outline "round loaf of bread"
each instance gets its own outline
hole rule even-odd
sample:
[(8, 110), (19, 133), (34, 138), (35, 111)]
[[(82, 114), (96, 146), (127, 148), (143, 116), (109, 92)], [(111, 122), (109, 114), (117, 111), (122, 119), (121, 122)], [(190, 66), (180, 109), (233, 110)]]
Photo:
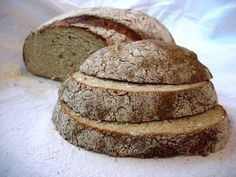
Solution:
[(174, 85), (142, 84), (123, 82), (98, 78), (86, 75), (80, 72), (77, 72), (67, 79), (62, 85), (59, 91), (59, 99), (64, 102), (76, 112), (90, 119), (110, 121), (129, 122), (142, 122), (158, 120), (171, 119), (202, 113), (214, 107), (217, 103), (217, 96), (213, 85), (210, 81), (206, 81), (192, 84)]
[(26, 39), (23, 48), (23, 58), (26, 66), (29, 71), (34, 74), (40, 76), (61, 81), (65, 79), (69, 74), (79, 70), (80, 64), (89, 56), (96, 51), (104, 47), (118, 43), (134, 41), (145, 39), (155, 39), (164, 41), (170, 43), (174, 43), (174, 40), (168, 30), (159, 22), (155, 19), (143, 13), (125, 9), (106, 8), (100, 7), (102, 8), (92, 8), (80, 9), (71, 13), (64, 14), (49, 21), (30, 34)]
[(77, 146), (96, 152), (107, 154), (111, 156), (122, 157), (137, 157), (142, 158), (165, 157), (180, 155), (207, 155), (211, 152), (215, 152), (221, 149), (225, 146), (229, 136), (229, 122), (226, 116), (226, 114), (222, 106), (218, 105), (212, 109), (204, 113), (194, 116), (174, 120), (164, 121), (159, 121), (137, 124), (123, 124), (112, 122), (98, 121), (90, 120), (77, 114), (73, 111), (65, 104), (61, 102), (58, 102), (53, 115), (53, 121), (57, 129), (64, 138), (71, 143)]

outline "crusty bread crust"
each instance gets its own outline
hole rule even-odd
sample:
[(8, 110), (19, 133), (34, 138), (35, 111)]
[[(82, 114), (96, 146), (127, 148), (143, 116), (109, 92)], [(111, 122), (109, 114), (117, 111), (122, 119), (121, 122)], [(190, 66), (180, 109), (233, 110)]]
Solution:
[[(98, 121), (88, 120), (76, 114), (65, 104), (61, 102), (58, 102), (54, 112), (52, 119), (57, 129), (64, 138), (71, 143), (77, 146), (96, 152), (107, 154), (111, 156), (124, 157), (152, 158), (155, 157), (167, 157), (179, 155), (207, 155), (211, 152), (215, 152), (223, 148), (225, 145), (229, 135), (229, 123), (224, 110), (221, 106), (218, 106), (209, 111), (217, 111), (215, 120), (210, 124), (204, 125), (200, 128), (193, 127), (189, 130), (185, 131), (185, 129), (181, 132), (175, 133), (172, 130), (172, 133), (157, 132), (149, 133), (143, 133), (141, 129), (138, 128), (139, 124), (131, 124), (130, 127), (136, 127), (138, 132), (132, 132), (130, 129), (130, 133), (124, 132), (123, 130), (119, 130), (119, 126), (123, 126), (116, 123), (96, 122)], [(202, 118), (206, 119), (207, 112), (197, 116), (199, 116), (198, 120)], [(185, 119), (188, 121), (195, 118), (190, 117)], [(173, 125), (175, 120), (172, 120)], [(146, 127), (149, 127), (148, 122)]]
[(187, 49), (173, 44), (173, 45), (156, 40), (144, 40), (128, 43), (123, 43), (118, 45), (106, 47), (92, 54), (80, 67), (80, 71), (86, 74), (97, 77), (102, 78), (124, 81), (139, 83), (166, 84), (189, 84), (199, 82), (206, 81), (212, 78), (210, 71), (202, 64), (198, 60), (197, 55), (193, 52)]
[(56, 25), (58, 24), (63, 25), (61, 24), (68, 25), (72, 25), (81, 24), (90, 25), (95, 27), (99, 27), (110, 30), (113, 30), (119, 33), (124, 35), (131, 41), (143, 40), (142, 39), (142, 37), (133, 30), (121, 23), (113, 21), (113, 20), (101, 18), (101, 17), (86, 15), (83, 15), (79, 16), (75, 16), (64, 19), (56, 22), (51, 25)]
[(174, 43), (174, 40), (167, 28), (156, 19), (145, 14), (139, 11), (128, 9), (120, 9), (108, 7), (100, 7), (98, 8), (82, 8), (75, 11), (70, 12), (54, 18), (41, 26), (40, 28), (44, 28), (45, 26), (52, 25), (63, 22), (63, 20), (65, 24), (76, 24), (76, 22), (89, 24), (93, 24), (94, 26), (98, 26), (103, 27), (107, 29), (113, 29), (119, 33), (126, 35), (129, 38), (134, 40), (147, 39), (156, 39), (170, 43)]
[(214, 107), (217, 103), (217, 96), (213, 84), (210, 82), (205, 82), (180, 86), (163, 85), (127, 84), (129, 83), (101, 79), (85, 75), (79, 72), (75, 73), (63, 83), (59, 91), (59, 99), (67, 103), (73, 110), (81, 115), (91, 119), (98, 120), (128, 122), (141, 122), (177, 118), (185, 116), (198, 114), (206, 111)]

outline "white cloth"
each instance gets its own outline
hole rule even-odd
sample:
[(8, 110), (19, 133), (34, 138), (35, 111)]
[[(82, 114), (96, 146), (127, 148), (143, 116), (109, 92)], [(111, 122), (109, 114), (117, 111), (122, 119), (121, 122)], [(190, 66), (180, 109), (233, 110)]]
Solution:
[[(71, 0), (30, 1), (26, 0), (18, 1), (11, 0), (0, 2), (0, 177), (15, 177), (19, 176), (30, 177), (53, 177), (58, 176), (65, 177), (115, 177), (119, 176), (136, 177), (154, 177), (158, 176), (167, 177), (171, 176), (182, 177), (186, 176), (219, 177), (232, 177), (236, 176), (236, 120), (236, 64), (235, 60), (236, 52), (236, 1), (202, 1), (186, 0), (182, 1), (172, 0), (149, 1), (143, 0), (124, 1), (118, 0), (97, 1), (93, 0)], [(57, 89), (61, 83), (37, 77), (27, 72), (22, 60), (22, 47), (25, 37), (34, 29), (42, 23), (59, 14), (81, 7), (94, 7), (96, 6), (110, 6), (124, 8), (132, 8), (146, 12), (156, 17), (168, 27), (175, 39), (177, 44), (184, 46), (196, 52), (203, 63), (210, 69), (214, 76), (213, 82), (216, 88), (220, 104), (224, 105), (231, 121), (232, 135), (225, 149), (205, 157), (200, 156), (188, 157), (181, 156), (167, 159), (148, 159), (114, 158), (77, 148), (66, 141), (56, 132), (51, 121), (51, 116), (57, 97)]]

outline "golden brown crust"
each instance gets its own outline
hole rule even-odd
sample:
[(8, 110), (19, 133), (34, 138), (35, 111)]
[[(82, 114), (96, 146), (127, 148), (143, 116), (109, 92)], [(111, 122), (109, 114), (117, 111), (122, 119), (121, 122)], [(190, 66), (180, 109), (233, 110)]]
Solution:
[[(221, 149), (225, 144), (221, 145), (218, 149), (216, 147), (224, 142), (228, 139), (228, 133), (229, 123), (225, 115), (215, 124), (196, 131), (186, 133), (174, 134), (142, 134), (142, 132), (138, 135), (123, 133), (100, 128), (81, 122), (79, 116), (74, 114), (67, 106), (59, 102), (53, 114), (53, 121), (57, 129), (66, 140), (75, 145), (97, 152), (107, 154), (111, 156), (147, 158), (160, 157), (167, 157), (179, 155), (202, 155), (204, 156)], [(219, 134), (224, 134), (224, 137), (219, 138)], [(110, 123), (113, 127), (113, 123)]]

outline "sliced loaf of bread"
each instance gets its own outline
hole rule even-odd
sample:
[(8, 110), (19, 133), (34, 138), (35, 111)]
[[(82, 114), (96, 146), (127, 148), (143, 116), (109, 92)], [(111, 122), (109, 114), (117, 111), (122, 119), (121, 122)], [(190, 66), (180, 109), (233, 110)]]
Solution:
[(90, 119), (110, 121), (129, 122), (141, 122), (177, 118), (185, 116), (198, 114), (206, 111), (214, 107), (217, 103), (217, 96), (213, 85), (210, 81), (206, 81), (192, 84), (172, 85), (150, 84), (142, 84), (123, 82), (98, 78), (86, 75), (80, 72), (76, 72), (63, 83), (59, 91), (59, 99), (69, 105), (77, 113)]
[(107, 154), (111, 156), (126, 157), (126, 156), (143, 158), (162, 157), (168, 157), (178, 155), (206, 155), (211, 152), (215, 152), (223, 148), (225, 145), (229, 135), (229, 122), (223, 107), (219, 105), (199, 115), (174, 120), (164, 121), (159, 121), (137, 124), (125, 124), (113, 123), (90, 120), (77, 114), (70, 109), (67, 105), (62, 102), (58, 102), (53, 115), (53, 121), (57, 129), (64, 138), (74, 145), (93, 151)]
[(151, 38), (161, 40), (170, 43), (174, 43), (174, 40), (168, 30), (159, 22), (155, 19), (143, 13), (130, 10), (110, 8), (88, 8), (86, 9), (82, 9), (57, 17), (41, 26), (35, 31), (30, 34), (26, 39), (23, 48), (23, 58), (26, 66), (29, 71), (36, 75), (57, 80), (63, 80), (69, 74), (78, 70), (81, 63), (90, 55), (94, 52), (108, 45), (130, 41), (134, 41)]

